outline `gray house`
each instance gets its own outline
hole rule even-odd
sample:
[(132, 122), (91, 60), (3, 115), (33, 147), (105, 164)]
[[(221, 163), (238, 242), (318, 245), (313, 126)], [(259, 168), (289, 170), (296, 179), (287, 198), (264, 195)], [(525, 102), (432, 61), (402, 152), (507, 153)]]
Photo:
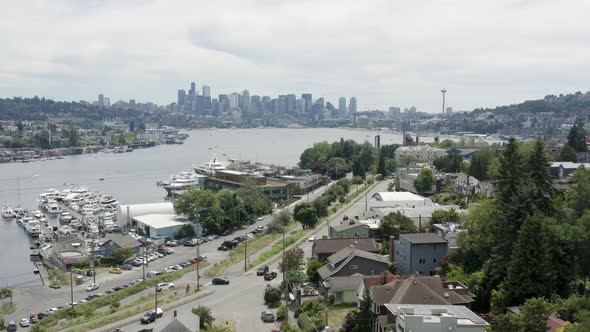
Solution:
[(322, 281), (335, 276), (350, 276), (354, 274), (369, 275), (377, 275), (388, 269), (389, 265), (389, 260), (384, 256), (364, 251), (350, 247), (346, 247), (334, 254), (328, 258), (329, 263), (319, 269), (317, 269)]
[(371, 233), (369, 226), (353, 219), (334, 225), (330, 227), (330, 238), (369, 238)]
[(413, 274), (428, 275), (432, 276), (436, 274), (436, 269), (439, 265), (442, 257), (446, 256), (448, 252), (448, 241), (432, 233), (415, 233), (411, 234), (401, 234), (399, 240), (393, 241), (392, 251), (394, 255), (394, 260), (397, 265), (397, 270), (400, 274), (409, 275)]
[(107, 234), (102, 240), (99, 246), (99, 250), (100, 254), (106, 257), (110, 257), (113, 253), (113, 250), (117, 248), (127, 248), (132, 250), (134, 254), (139, 254), (142, 244), (142, 243), (131, 237), (131, 236), (114, 233), (112, 234)]

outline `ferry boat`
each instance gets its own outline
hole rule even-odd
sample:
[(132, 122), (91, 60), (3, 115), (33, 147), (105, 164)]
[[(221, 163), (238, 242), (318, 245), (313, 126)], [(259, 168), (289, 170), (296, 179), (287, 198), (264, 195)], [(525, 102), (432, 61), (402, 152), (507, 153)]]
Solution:
[(230, 162), (224, 161), (225, 162), (219, 161), (214, 156), (214, 158), (207, 162), (201, 165), (193, 165), (193, 167), (196, 173), (199, 174), (207, 176), (214, 176), (217, 171), (226, 169), (227, 166), (229, 166)]

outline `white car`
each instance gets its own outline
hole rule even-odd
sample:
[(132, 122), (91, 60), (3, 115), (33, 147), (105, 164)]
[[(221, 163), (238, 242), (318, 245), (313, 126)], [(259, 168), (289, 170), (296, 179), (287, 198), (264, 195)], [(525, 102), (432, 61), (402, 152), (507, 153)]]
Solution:
[(317, 238), (313, 235), (309, 237), (308, 240), (310, 242), (314, 242), (316, 239)]
[(30, 322), (29, 319), (25, 318), (21, 319), (19, 324), (20, 324), (21, 327), (28, 327), (30, 326)]
[(86, 288), (86, 291), (90, 292), (95, 290), (99, 289), (99, 284), (95, 283), (91, 284)]
[(175, 287), (173, 283), (158, 283), (156, 289), (158, 291), (167, 290)]
[(260, 221), (264, 220), (264, 217), (258, 217), (257, 220)]
[(59, 309), (55, 307), (51, 308), (50, 308), (46, 311), (50, 314), (52, 314), (58, 311), (59, 311)]

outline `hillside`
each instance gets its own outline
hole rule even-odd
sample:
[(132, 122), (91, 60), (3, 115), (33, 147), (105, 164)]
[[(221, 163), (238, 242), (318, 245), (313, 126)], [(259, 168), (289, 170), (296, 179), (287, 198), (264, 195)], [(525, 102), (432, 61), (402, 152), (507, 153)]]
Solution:
[(590, 115), (590, 92), (583, 93), (581, 92), (575, 92), (577, 93), (565, 95), (561, 94), (557, 96), (553, 95), (549, 95), (539, 100), (530, 100), (519, 104), (515, 104), (507, 106), (501, 106), (494, 108), (479, 108), (474, 110), (473, 113), (477, 115), (481, 113), (490, 112), (497, 114), (509, 115), (512, 113), (533, 113), (552, 112), (560, 115), (558, 117), (566, 117), (574, 115)]

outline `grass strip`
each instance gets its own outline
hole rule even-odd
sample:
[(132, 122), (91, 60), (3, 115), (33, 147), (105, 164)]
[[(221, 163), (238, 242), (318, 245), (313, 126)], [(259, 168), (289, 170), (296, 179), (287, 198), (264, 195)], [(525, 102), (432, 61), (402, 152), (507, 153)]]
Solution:
[[(262, 263), (276, 255), (282, 251), (283, 247), (282, 240), (271, 247), (271, 248), (260, 255), (257, 259), (253, 261), (248, 264), (247, 268), (250, 269)], [(293, 244), (303, 237), (307, 234), (307, 230), (301, 230), (285, 238), (285, 248)]]

